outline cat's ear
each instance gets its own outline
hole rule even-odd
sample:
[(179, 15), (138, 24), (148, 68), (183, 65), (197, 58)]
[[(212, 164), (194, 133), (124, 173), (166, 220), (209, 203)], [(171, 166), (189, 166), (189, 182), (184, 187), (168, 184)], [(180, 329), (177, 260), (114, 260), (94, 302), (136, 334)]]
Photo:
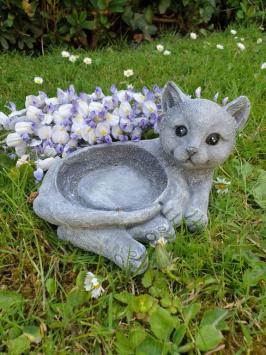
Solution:
[(185, 94), (182, 91), (182, 90), (178, 88), (174, 82), (170, 81), (168, 81), (163, 90), (162, 97), (162, 108), (163, 112), (164, 112), (168, 111), (171, 107), (180, 105), (182, 102), (186, 101), (189, 97)]
[(228, 113), (232, 115), (236, 122), (237, 130), (241, 129), (245, 124), (249, 116), (250, 110), (250, 102), (248, 98), (244, 96), (240, 96), (231, 102), (226, 105), (225, 108)]

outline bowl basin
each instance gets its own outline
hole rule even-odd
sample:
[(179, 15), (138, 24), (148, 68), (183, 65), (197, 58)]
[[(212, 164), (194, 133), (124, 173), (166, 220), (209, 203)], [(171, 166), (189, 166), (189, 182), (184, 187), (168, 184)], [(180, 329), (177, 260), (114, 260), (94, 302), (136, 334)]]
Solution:
[(167, 176), (164, 169), (159, 162), (156, 157), (144, 149), (131, 144), (124, 144), (101, 145), (92, 147), (88, 150), (72, 156), (66, 159), (59, 170), (56, 179), (56, 184), (58, 189), (63, 196), (74, 205), (79, 205), (86, 208), (104, 211), (133, 211), (145, 208), (156, 202), (167, 186)]

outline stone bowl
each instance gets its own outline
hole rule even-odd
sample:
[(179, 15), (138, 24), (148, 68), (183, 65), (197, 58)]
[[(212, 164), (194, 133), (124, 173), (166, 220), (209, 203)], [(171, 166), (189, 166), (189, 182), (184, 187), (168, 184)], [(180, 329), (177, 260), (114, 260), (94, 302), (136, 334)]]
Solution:
[(129, 212), (149, 207), (152, 204), (158, 199), (165, 189), (167, 185), (167, 176), (164, 170), (155, 157), (145, 150), (133, 145), (117, 145), (112, 145), (97, 146), (65, 160), (58, 172), (56, 181), (58, 189), (66, 199), (75, 205), (79, 205), (85, 208), (107, 211), (125, 211)]
[(109, 145), (98, 145), (82, 149), (63, 159), (58, 159), (49, 170), (44, 179), (37, 198), (34, 204), (34, 210), (38, 215), (52, 223), (59, 225), (69, 225), (81, 227), (94, 227), (115, 225), (120, 226), (127, 226), (145, 222), (160, 212), (161, 207), (159, 202), (165, 192), (168, 185), (168, 176), (156, 157), (146, 150), (137, 146), (131, 142), (127, 143), (113, 143)]

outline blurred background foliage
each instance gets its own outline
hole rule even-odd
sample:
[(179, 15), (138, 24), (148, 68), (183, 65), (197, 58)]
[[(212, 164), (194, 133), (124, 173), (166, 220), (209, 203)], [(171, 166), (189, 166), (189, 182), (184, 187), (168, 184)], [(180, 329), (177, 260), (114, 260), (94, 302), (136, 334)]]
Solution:
[(214, 29), (222, 29), (232, 22), (238, 22), (244, 24), (255, 22), (262, 26), (265, 21), (266, 10), (264, 0), (143, 0), (78, 0), (74, 1), (68, 0), (0, 0), (0, 49), (5, 50), (11, 49), (43, 51), (45, 47), (56, 44), (65, 43), (79, 47), (92, 49), (116, 39), (127, 38), (134, 41), (150, 40), (161, 32), (169, 29), (178, 31), (184, 34), (193, 30), (199, 31), (203, 34)]

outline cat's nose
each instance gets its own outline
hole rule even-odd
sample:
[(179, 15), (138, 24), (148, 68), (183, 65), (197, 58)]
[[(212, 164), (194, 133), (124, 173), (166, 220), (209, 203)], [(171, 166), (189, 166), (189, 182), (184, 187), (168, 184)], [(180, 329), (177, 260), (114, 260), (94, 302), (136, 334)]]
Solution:
[(190, 156), (191, 156), (198, 152), (198, 148), (194, 147), (189, 147), (186, 149), (189, 155)]

